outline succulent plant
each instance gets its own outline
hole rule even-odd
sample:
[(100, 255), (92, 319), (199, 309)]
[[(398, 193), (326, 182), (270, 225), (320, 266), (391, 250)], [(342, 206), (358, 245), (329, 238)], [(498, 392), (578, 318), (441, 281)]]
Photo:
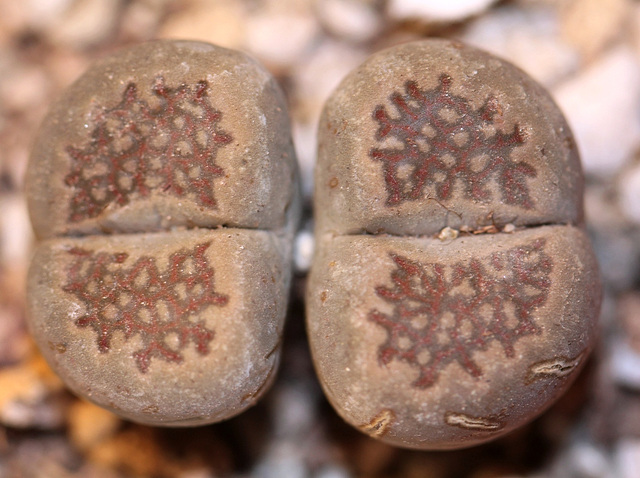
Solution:
[(255, 403), (273, 380), (278, 362), (290, 280), (291, 244), (299, 210), (296, 161), (291, 143), (286, 106), (279, 87), (267, 71), (246, 55), (201, 42), (158, 41), (134, 46), (96, 63), (51, 108), (38, 136), (28, 171), (27, 193), (33, 225), (40, 240), (30, 271), (28, 286), (30, 327), (45, 357), (74, 392), (131, 420), (154, 425), (198, 425), (229, 418)]
[(315, 199), (317, 248), (307, 290), (307, 323), (313, 359), (324, 390), (339, 414), (348, 422), (372, 436), (398, 446), (425, 449), (462, 448), (494, 439), (532, 420), (565, 391), (580, 370), (593, 345), (600, 304), (600, 284), (597, 264), (583, 226), (583, 179), (578, 154), (567, 123), (549, 95), (520, 69), (487, 53), (455, 42), (427, 39), (378, 52), (345, 78), (326, 104), (320, 124)]

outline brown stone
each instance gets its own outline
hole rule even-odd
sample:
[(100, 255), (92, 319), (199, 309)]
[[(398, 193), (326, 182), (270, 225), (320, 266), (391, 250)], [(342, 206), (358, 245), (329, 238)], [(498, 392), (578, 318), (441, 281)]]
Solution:
[(315, 201), (317, 246), (307, 293), (308, 332), (314, 361), (322, 385), (331, 403), (346, 421), (371, 436), (397, 446), (425, 449), (461, 448), (492, 440), (526, 423), (546, 409), (573, 381), (593, 346), (601, 293), (597, 263), (582, 225), (582, 173), (570, 130), (547, 93), (517, 68), (486, 53), (455, 43), (429, 39), (379, 52), (350, 74), (328, 101), (321, 123)]
[(27, 190), (33, 225), (42, 241), (35, 252), (28, 280), (29, 326), (46, 359), (74, 392), (130, 420), (152, 425), (183, 426), (205, 424), (231, 417), (255, 403), (274, 381), (291, 277), (291, 247), (299, 209), (297, 174), (283, 95), (271, 75), (243, 54), (203, 43), (160, 41), (137, 46), (100, 61), (75, 83), (52, 108), (38, 136), (29, 168)]

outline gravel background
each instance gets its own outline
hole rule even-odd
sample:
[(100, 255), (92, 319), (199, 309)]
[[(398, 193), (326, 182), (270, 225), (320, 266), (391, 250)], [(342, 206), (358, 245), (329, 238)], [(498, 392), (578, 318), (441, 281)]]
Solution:
[[(242, 477), (276, 478), (425, 477), (560, 477), (640, 477), (640, 2), (631, 0), (454, 0), (0, 0), (0, 477), (179, 477), (183, 478)], [(605, 282), (600, 341), (592, 359), (573, 388), (553, 408), (529, 426), (491, 444), (463, 451), (434, 453), (399, 450), (371, 440), (341, 422), (324, 399), (312, 369), (304, 333), (302, 297), (311, 250), (309, 210), (298, 243), (295, 280), (285, 342), (284, 358), (276, 384), (260, 403), (245, 414), (221, 424), (193, 429), (158, 429), (131, 424), (72, 396), (44, 363), (26, 332), (24, 320), (24, 280), (34, 242), (21, 190), (24, 172), (34, 132), (53, 98), (87, 68), (89, 62), (123, 46), (153, 38), (198, 39), (249, 52), (270, 68), (287, 93), (307, 200), (310, 196), (315, 149), (315, 128), (323, 102), (342, 77), (374, 51), (397, 43), (430, 36), (457, 38), (510, 59), (545, 85), (563, 108), (576, 135), (587, 179), (586, 214)]]

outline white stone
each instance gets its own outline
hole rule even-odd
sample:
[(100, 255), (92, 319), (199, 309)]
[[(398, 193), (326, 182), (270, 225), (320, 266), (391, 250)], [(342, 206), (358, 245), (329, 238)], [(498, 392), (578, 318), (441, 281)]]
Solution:
[(127, 4), (120, 22), (120, 30), (123, 37), (141, 41), (151, 38), (155, 36), (163, 19), (164, 10), (153, 4), (153, 2), (135, 2)]
[(333, 34), (342, 38), (355, 42), (363, 42), (374, 38), (380, 31), (383, 25), (381, 15), (377, 7), (373, 2), (365, 0), (316, 0), (315, 4), (318, 17), (323, 26)]
[(315, 245), (314, 237), (312, 232), (308, 230), (301, 230), (296, 236), (294, 247), (294, 262), (295, 270), (299, 273), (305, 273), (309, 271), (313, 257)]
[(61, 17), (59, 22), (52, 24), (48, 35), (53, 42), (59, 45), (79, 49), (94, 45), (104, 40), (114, 31), (117, 18), (122, 4), (122, 0), (82, 0), (71, 4)]
[(459, 38), (466, 43), (479, 47), (510, 61), (524, 70), (534, 78), (546, 86), (552, 85), (577, 69), (579, 58), (578, 51), (561, 37), (559, 18), (554, 8), (542, 5), (532, 5), (524, 7), (506, 7), (493, 10), (469, 23)]
[(241, 2), (231, 2), (216, 0), (199, 0), (192, 3), (190, 7), (169, 17), (165, 22), (159, 33), (159, 38), (186, 39), (204, 41), (228, 48), (240, 49), (245, 47), (246, 19), (248, 13), (246, 7)]
[(594, 57), (615, 39), (625, 27), (630, 15), (632, 2), (628, 0), (570, 0), (562, 3), (563, 8), (561, 10), (563, 36), (580, 50), (583, 56), (590, 59)]
[(350, 478), (352, 475), (348, 471), (343, 468), (336, 465), (331, 466), (326, 466), (321, 469), (314, 474), (312, 478)]
[(559, 105), (564, 112), (575, 135), (586, 173), (610, 177), (616, 173), (626, 160), (630, 158), (640, 141), (640, 63), (633, 50), (625, 46), (619, 46), (605, 54), (599, 60), (583, 70), (576, 76), (564, 82), (552, 91)]
[(481, 12), (496, 1), (493, 0), (390, 0), (388, 4), (388, 13), (391, 18), (403, 20), (405, 19), (416, 18), (427, 21), (441, 22), (454, 21), (458, 21)]
[(609, 458), (602, 449), (598, 448), (591, 443), (581, 442), (575, 444), (569, 451), (570, 464), (573, 470), (578, 473), (578, 476), (585, 478), (613, 478), (611, 471), (611, 464)]
[(304, 436), (312, 425), (315, 417), (314, 414), (315, 400), (310, 389), (302, 384), (296, 385), (282, 386), (275, 392), (273, 412), (274, 417), (276, 417), (274, 434), (284, 440), (295, 439)]
[(635, 439), (627, 438), (619, 441), (615, 449), (614, 456), (616, 467), (616, 478), (638, 478), (640, 471), (640, 439)]
[(312, 122), (318, 119), (325, 101), (343, 78), (353, 69), (363, 62), (368, 55), (367, 51), (344, 42), (328, 39), (322, 42), (300, 61), (295, 70), (293, 79), (296, 107), (302, 121)]
[(47, 103), (50, 94), (49, 81), (45, 72), (42, 68), (31, 65), (11, 62), (6, 66), (0, 60), (0, 99), (1, 109), (6, 111), (10, 110), (17, 111), (28, 111)]
[(265, 458), (261, 460), (252, 474), (255, 478), (307, 478), (308, 474), (298, 444), (281, 442), (270, 445), (270, 446)]
[(640, 164), (638, 164), (629, 171), (624, 173), (621, 177), (618, 192), (619, 190), (619, 197), (620, 205), (627, 218), (640, 225)]
[(271, 12), (259, 13), (249, 17), (246, 21), (246, 40), (248, 49), (262, 61), (280, 67), (292, 66), (303, 54), (307, 52), (320, 32), (319, 25), (312, 16), (304, 13), (279, 12)]
[(29, 22), (31, 27), (37, 28), (53, 24), (62, 20), (64, 14), (73, 6), (73, 0), (27, 0), (20, 2), (14, 2), (16, 5), (21, 4), (29, 15)]
[(629, 387), (636, 390), (640, 390), (640, 354), (631, 348), (627, 342), (621, 340), (616, 343), (612, 352), (610, 364), (611, 370), (611, 374), (615, 382), (621, 385)]
[(292, 135), (298, 162), (300, 168), (301, 186), (303, 197), (309, 199), (313, 195), (315, 162), (317, 147), (317, 118), (313, 117), (316, 119), (312, 122), (302, 122), (294, 120), (292, 127)]
[(0, 210), (2, 213), (0, 216), (0, 264), (27, 264), (31, 253), (31, 246), (33, 239), (32, 231), (24, 198), (17, 196), (0, 197)]

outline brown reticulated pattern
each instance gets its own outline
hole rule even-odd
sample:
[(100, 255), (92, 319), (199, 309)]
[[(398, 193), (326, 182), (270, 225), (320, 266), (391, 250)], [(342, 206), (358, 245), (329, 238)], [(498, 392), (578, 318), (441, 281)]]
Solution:
[(163, 230), (178, 226), (211, 228), (221, 226), (277, 230), (285, 226), (285, 210), (290, 201), (294, 164), (285, 101), (279, 87), (269, 73), (244, 54), (202, 43), (162, 41), (139, 45), (102, 60), (75, 82), (52, 107), (38, 134), (27, 175), (28, 199), (33, 224), (39, 237)]
[(535, 418), (567, 388), (586, 360), (593, 343), (600, 302), (600, 285), (597, 265), (582, 224), (582, 175), (578, 155), (566, 122), (548, 94), (516, 67), (481, 51), (452, 42), (432, 40), (398, 46), (376, 54), (348, 76), (328, 100), (321, 121), (316, 183), (317, 249), (308, 290), (308, 327), (313, 356), (324, 390), (340, 415), (362, 431), (395, 445), (426, 449), (461, 448), (496, 438)]
[(318, 223), (321, 231), (349, 234), (365, 232), (407, 235), (435, 234), (445, 227), (477, 229), (489, 225), (533, 226), (543, 224), (575, 224), (581, 222), (583, 181), (578, 154), (568, 125), (548, 94), (521, 70), (484, 52), (450, 43), (435, 41), (401, 46), (373, 56), (347, 78), (327, 102), (319, 129), (319, 156), (316, 172)]

